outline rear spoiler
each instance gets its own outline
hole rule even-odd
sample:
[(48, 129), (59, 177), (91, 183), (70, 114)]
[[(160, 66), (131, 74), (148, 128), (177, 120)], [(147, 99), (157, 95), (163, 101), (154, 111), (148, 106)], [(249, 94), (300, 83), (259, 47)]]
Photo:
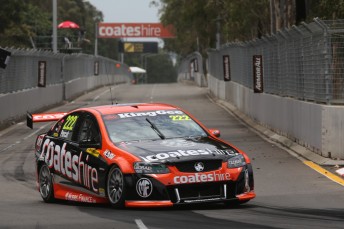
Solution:
[(36, 114), (32, 114), (28, 112), (27, 113), (27, 126), (32, 129), (33, 129), (33, 123), (36, 122), (46, 122), (57, 121), (63, 117), (63, 116), (67, 114), (68, 113), (62, 112), (56, 112), (46, 113)]

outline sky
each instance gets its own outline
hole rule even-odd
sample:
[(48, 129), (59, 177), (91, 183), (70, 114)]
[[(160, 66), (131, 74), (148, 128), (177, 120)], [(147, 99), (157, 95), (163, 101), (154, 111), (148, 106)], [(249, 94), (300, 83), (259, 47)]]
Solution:
[(95, 6), (99, 11), (103, 12), (104, 18), (104, 22), (111, 22), (115, 23), (120, 22), (129, 22), (131, 23), (136, 22), (140, 23), (149, 22), (159, 22), (158, 7), (154, 6), (150, 6), (150, 2), (153, 0), (88, 0), (91, 4)]
[[(119, 22), (136, 23), (160, 23), (158, 12), (159, 8), (155, 6), (150, 6), (150, 2), (153, 0), (88, 0), (90, 3), (103, 13), (104, 18), (104, 22), (115, 23)], [(126, 41), (141, 41), (158, 42), (159, 47), (162, 47), (164, 44), (162, 39), (154, 38), (130, 38)]]

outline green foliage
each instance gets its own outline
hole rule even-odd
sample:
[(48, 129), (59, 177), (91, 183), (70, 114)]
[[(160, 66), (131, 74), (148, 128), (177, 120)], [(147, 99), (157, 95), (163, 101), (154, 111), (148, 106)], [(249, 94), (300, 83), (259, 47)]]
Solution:
[(26, 47), (30, 47), (31, 43), (30, 38), (35, 37), (38, 31), (46, 31), (48, 27), (52, 23), (48, 23), (48, 14), (41, 10), (37, 7), (33, 5), (25, 3), (27, 2), (25, 1), (16, 0), (12, 1), (6, 1), (2, 0), (0, 4), (1, 4), (0, 13), (0, 45), (3, 46)]
[(168, 25), (172, 24), (175, 29), (176, 39), (166, 40), (166, 49), (175, 51), (184, 56), (197, 50), (201, 52), (205, 56), (208, 48), (215, 48), (217, 27), (217, 22), (220, 22), (220, 30), (222, 43), (238, 40), (249, 40), (269, 31), (269, 0), (196, 0), (161, 0), (162, 5), (160, 10), (161, 14), (161, 20), (163, 24)]
[(168, 54), (158, 54), (156, 55), (150, 56), (146, 58), (147, 63), (146, 66), (148, 83), (169, 83), (176, 82), (177, 80), (177, 72), (175, 66), (174, 66), (170, 57)]
[(310, 12), (308, 16), (308, 21), (310, 21), (315, 17), (319, 17), (320, 19), (327, 20), (343, 19), (344, 17), (344, 0), (311, 0), (309, 4), (310, 6)]
[[(52, 23), (52, 0), (0, 0), (0, 47), (33, 48), (34, 45), (39, 49), (51, 49)], [(68, 37), (73, 43), (73, 47), (81, 49), (83, 53), (94, 54), (95, 24), (103, 20), (103, 14), (99, 11), (90, 3), (84, 0), (57, 0), (57, 24), (67, 20), (75, 22), (80, 26), (80, 30), (76, 29), (58, 29), (58, 48), (64, 48), (64, 37)], [(99, 54), (111, 58), (117, 57), (117, 41), (109, 39), (99, 41)]]

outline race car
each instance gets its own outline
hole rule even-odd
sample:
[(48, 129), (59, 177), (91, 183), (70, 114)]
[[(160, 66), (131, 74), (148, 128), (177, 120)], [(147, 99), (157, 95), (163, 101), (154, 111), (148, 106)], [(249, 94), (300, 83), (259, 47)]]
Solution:
[(121, 104), (82, 108), (66, 113), (59, 113), (27, 114), (27, 125), (32, 128), (34, 122), (56, 121), (47, 133), (41, 134), (37, 137), (35, 145), (35, 161), (37, 177), (37, 189), (45, 202), (53, 202), (57, 199), (72, 201), (92, 203), (110, 203), (114, 208), (131, 207), (167, 207), (184, 204), (221, 202), (226, 203), (245, 203), (255, 197), (253, 171), (249, 157), (242, 151), (220, 139), (220, 134), (219, 130), (207, 128), (186, 111), (173, 105), (155, 103)]

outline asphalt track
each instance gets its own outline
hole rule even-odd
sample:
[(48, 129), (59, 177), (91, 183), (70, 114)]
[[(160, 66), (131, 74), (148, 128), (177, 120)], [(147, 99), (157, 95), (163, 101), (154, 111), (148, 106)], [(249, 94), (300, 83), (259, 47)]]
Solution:
[(115, 210), (103, 205), (80, 204), (68, 202), (61, 202), (53, 204), (44, 203), (35, 187), (34, 159), (33, 148), (36, 135), (49, 127), (49, 123), (35, 124), (33, 131), (26, 127), (24, 122), (18, 123), (0, 132), (0, 228), (138, 228), (142, 229), (165, 228), (278, 228), (344, 228), (344, 187), (330, 180), (312, 169), (290, 154), (273, 143), (265, 140), (224, 109), (210, 100), (207, 95), (207, 89), (183, 84), (156, 84), (152, 85), (120, 85), (112, 88), (112, 97), (108, 87), (101, 88), (83, 96), (70, 103), (55, 108), (49, 111), (68, 111), (78, 107), (105, 104), (111, 103), (111, 97), (119, 103), (140, 102), (161, 102), (175, 104), (191, 112), (209, 128), (217, 128), (221, 130), (222, 138), (234, 144), (246, 152), (252, 158), (255, 175), (255, 187), (257, 198), (239, 207), (226, 207), (221, 204), (188, 206), (163, 209), (133, 209)]

